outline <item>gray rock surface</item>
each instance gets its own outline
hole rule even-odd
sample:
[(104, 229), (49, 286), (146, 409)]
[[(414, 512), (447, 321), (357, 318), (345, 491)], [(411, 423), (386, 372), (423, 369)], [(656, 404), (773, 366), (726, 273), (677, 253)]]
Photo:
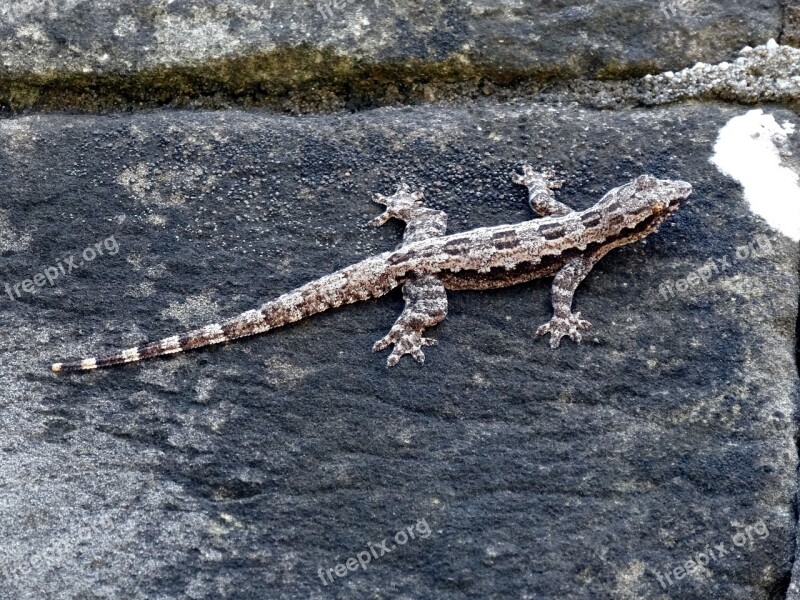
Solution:
[[(471, 84), (488, 95), (495, 87), (569, 79), (582, 76), (620, 79), (688, 67), (699, 61), (714, 63), (733, 58), (743, 46), (762, 44), (771, 37), (781, 41), (789, 10), (778, 0), (665, 0), (658, 2), (593, 0), (579, 3), (467, 0), (419, 3), (332, 0), (300, 2), (293, 0), (128, 0), (114, 3), (103, 0), (17, 0), (0, 5), (0, 107), (57, 109), (65, 107), (91, 110), (200, 101), (206, 106), (229, 103), (276, 106), (286, 101), (299, 109), (382, 105), (440, 97), (442, 84)], [(319, 9), (335, 1), (341, 8)]]
[(784, 43), (792, 45), (796, 47), (800, 46), (800, 0), (786, 0), (783, 4), (783, 17), (782, 34), (781, 38)]
[[(256, 112), (159, 112), (109, 116), (34, 116), (0, 121), (0, 173), (7, 189), (0, 199), (0, 246), (3, 282), (14, 286), (99, 244), (104, 253), (20, 297), (0, 296), (1, 465), (0, 469), (0, 596), (11, 598), (779, 598), (788, 585), (793, 556), (796, 451), (798, 247), (749, 212), (738, 186), (708, 162), (719, 128), (743, 108), (709, 103), (612, 111), (485, 103), (467, 108), (383, 109), (350, 116), (291, 118)], [(432, 332), (439, 340), (423, 368), (407, 360), (391, 370), (370, 348), (402, 310), (400, 294), (341, 309), (259, 338), (126, 368), (65, 377), (47, 371), (50, 361), (123, 347), (235, 314), (297, 285), (397, 243), (400, 226), (366, 227), (380, 209), (369, 201), (371, 191), (390, 192), (401, 179), (426, 192), (428, 204), (449, 211), (451, 231), (530, 218), (524, 193), (508, 176), (522, 160), (556, 165), (568, 181), (559, 198), (578, 209), (590, 205), (609, 188), (643, 172), (692, 181), (696, 193), (673, 221), (645, 243), (613, 251), (598, 265), (577, 294), (577, 307), (596, 327), (580, 347), (567, 341), (555, 352), (532, 332), (550, 317), (548, 280), (490, 293), (451, 293), (449, 318)], [(318, 575), (411, 525), (419, 537), (326, 586)], [(670, 585), (657, 579), (721, 543), (727, 553)], [(683, 291), (663, 294), (659, 290), (725, 258), (730, 267)], [(737, 260), (739, 246), (772, 250)], [(793, 111), (773, 109), (777, 121), (798, 120)]]
[(780, 2), (761, 0), (683, 0), (645, 3), (636, 0), (590, 1), (574, 7), (563, 3), (476, 0), (429, 3), (381, 3), (370, 0), (304, 2), (252, 0), (177, 0), (127, 0), (111, 3), (100, 0), (20, 0), (4, 3), (0, 11), (2, 41), (0, 59), (7, 70), (17, 72), (77, 71), (109, 72), (169, 65), (197, 64), (212, 59), (273, 50), (278, 47), (310, 44), (319, 48), (329, 47), (353, 57), (376, 61), (413, 58), (442, 60), (456, 54), (497, 65), (517, 67), (541, 63), (588, 71), (610, 63), (655, 65), (666, 68), (698, 60), (721, 61), (746, 44), (753, 45), (780, 34), (782, 18)]

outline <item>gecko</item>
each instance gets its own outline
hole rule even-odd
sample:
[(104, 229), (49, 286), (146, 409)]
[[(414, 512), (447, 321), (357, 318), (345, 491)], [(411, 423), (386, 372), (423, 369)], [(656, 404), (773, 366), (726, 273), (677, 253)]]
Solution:
[(396, 249), (378, 254), (303, 285), (255, 309), (218, 323), (103, 356), (52, 364), (54, 372), (84, 371), (172, 354), (266, 332), (336, 307), (382, 296), (401, 286), (405, 306), (389, 333), (373, 345), (374, 352), (393, 346), (386, 365), (395, 366), (404, 354), (424, 363), (423, 347), (435, 345), (437, 341), (422, 335), (445, 318), (448, 310), (447, 291), (494, 289), (552, 276), (552, 319), (537, 329), (536, 335), (551, 334), (550, 347), (557, 348), (564, 335), (580, 344), (582, 330), (589, 330), (592, 324), (571, 310), (575, 291), (596, 263), (611, 250), (647, 237), (682, 206), (692, 191), (691, 183), (642, 175), (607, 192), (595, 205), (578, 212), (556, 199), (554, 191), (563, 186), (552, 168), (536, 171), (526, 162), (522, 174), (513, 172), (512, 181), (527, 188), (530, 208), (541, 217), (513, 224), (484, 227), (446, 235), (447, 213), (423, 206), (423, 194), (402, 182), (393, 196), (375, 195), (373, 200), (387, 209), (369, 223), (379, 227), (393, 218), (406, 222), (402, 241)]

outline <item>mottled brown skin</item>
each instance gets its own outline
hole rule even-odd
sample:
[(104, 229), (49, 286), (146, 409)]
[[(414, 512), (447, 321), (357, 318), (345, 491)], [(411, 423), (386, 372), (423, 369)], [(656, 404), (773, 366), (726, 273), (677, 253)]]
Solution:
[(556, 348), (565, 334), (577, 343), (581, 341), (580, 329), (589, 329), (591, 324), (570, 310), (575, 290), (597, 261), (613, 249), (645, 238), (681, 206), (693, 189), (684, 181), (657, 179), (646, 174), (608, 192), (597, 204), (583, 211), (575, 211), (555, 200), (552, 190), (562, 186), (551, 171), (536, 172), (526, 163), (522, 175), (514, 174), (514, 181), (528, 188), (530, 205), (542, 218), (515, 224), (482, 228), (446, 236), (446, 213), (421, 206), (422, 193), (412, 193), (404, 183), (392, 197), (376, 195), (375, 201), (386, 206), (386, 211), (371, 222), (378, 227), (393, 217), (407, 222), (403, 242), (396, 250), (379, 254), (307, 284), (228, 321), (102, 357), (51, 365), (54, 371), (89, 370), (174, 353), (261, 333), (342, 305), (381, 296), (402, 285), (406, 307), (389, 333), (374, 345), (375, 352), (394, 346), (386, 364), (393, 366), (407, 353), (421, 363), (425, 360), (422, 347), (436, 343), (421, 334), (443, 320), (447, 314), (446, 290), (481, 290), (508, 286), (555, 274), (552, 290), (553, 318), (537, 330), (537, 335), (551, 334), (551, 347)]

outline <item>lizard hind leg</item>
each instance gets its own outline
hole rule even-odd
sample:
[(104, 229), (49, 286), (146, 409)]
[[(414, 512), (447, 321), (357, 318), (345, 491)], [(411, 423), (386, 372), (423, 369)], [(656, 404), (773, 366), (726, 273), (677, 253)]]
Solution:
[(390, 218), (396, 218), (406, 222), (406, 229), (404, 234), (403, 245), (429, 238), (443, 236), (446, 230), (447, 216), (445, 212), (425, 207), (422, 204), (423, 193), (417, 191), (412, 193), (408, 185), (401, 183), (396, 193), (388, 197), (377, 193), (374, 198), (374, 202), (387, 206), (386, 211), (374, 219), (370, 223), (375, 226), (380, 226), (386, 223)]
[(402, 355), (409, 354), (419, 363), (423, 363), (425, 359), (422, 347), (437, 344), (436, 340), (422, 337), (424, 330), (437, 324), (445, 318), (447, 313), (447, 299), (444, 285), (435, 276), (427, 275), (407, 280), (403, 286), (403, 294), (405, 302), (405, 308), (388, 334), (374, 344), (373, 351), (381, 351), (394, 343), (394, 347), (387, 361), (387, 366), (391, 367), (398, 363)]

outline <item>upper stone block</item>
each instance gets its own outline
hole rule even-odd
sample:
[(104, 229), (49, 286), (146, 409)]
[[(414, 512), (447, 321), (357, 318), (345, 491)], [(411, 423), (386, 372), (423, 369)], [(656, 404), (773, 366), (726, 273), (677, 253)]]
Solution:
[(382, 62), (415, 59), (436, 62), (455, 57), (462, 62), (509, 70), (536, 69), (547, 74), (605, 76), (680, 68), (698, 61), (717, 62), (729, 58), (745, 45), (755, 46), (781, 34), (780, 0), (664, 0), (655, 3), (636, 0), (584, 0), (580, 2), (509, 0), (443, 0), (436, 2), (383, 3), (372, 0), (174, 0), (14, 0), (0, 4), (0, 74), (53, 73), (123, 73), (161, 67), (199, 66), (210, 60), (252, 56), (302, 44), (335, 51), (355, 60)]

